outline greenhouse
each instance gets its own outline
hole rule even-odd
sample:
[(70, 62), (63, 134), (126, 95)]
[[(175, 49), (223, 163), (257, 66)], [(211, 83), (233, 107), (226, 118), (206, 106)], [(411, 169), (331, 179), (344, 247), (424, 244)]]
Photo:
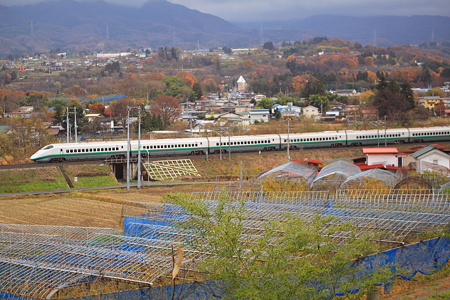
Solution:
[[(123, 207), (123, 232), (106, 228), (18, 225), (0, 225), (0, 289), (3, 298), (18, 297), (22, 299), (60, 299), (87, 296), (94, 292), (121, 291), (164, 285), (171, 282), (174, 259), (182, 258), (183, 264), (179, 271), (186, 281), (204, 280), (207, 275), (196, 272), (202, 260), (211, 254), (190, 249), (188, 241), (198, 238), (190, 230), (175, 226), (190, 216), (179, 205), (169, 203), (152, 203), (126, 202)], [(441, 193), (428, 194), (400, 193), (386, 193), (382, 190), (373, 191), (351, 190), (292, 192), (209, 192), (188, 194), (189, 198), (203, 204), (209, 210), (217, 209), (218, 201), (224, 197), (245, 208), (246, 217), (243, 221), (243, 238), (250, 242), (255, 241), (263, 234), (268, 223), (274, 220), (285, 221), (293, 217), (309, 221), (318, 215), (333, 216), (334, 222), (351, 222), (360, 234), (372, 233), (377, 242), (384, 244), (389, 248), (406, 244), (416, 240), (424, 232), (445, 230), (450, 222), (450, 197)], [(335, 232), (335, 239), (346, 239), (348, 232)]]
[(314, 179), (312, 185), (314, 190), (321, 190), (336, 189), (351, 176), (361, 173), (360, 168), (355, 165), (345, 161), (340, 160), (330, 164), (323, 167)]

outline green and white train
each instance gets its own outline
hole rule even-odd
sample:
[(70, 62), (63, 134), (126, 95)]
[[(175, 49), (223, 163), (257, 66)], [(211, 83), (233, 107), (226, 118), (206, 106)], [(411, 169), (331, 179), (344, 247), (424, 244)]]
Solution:
[[(199, 155), (232, 152), (270, 151), (287, 149), (288, 145), (290, 149), (357, 146), (367, 146), (380, 144), (437, 142), (450, 140), (450, 127), (425, 127), (423, 128), (408, 128), (372, 130), (346, 130), (309, 133), (276, 134), (260, 135), (208, 137), (150, 140), (141, 140), (141, 157), (151, 157), (177, 155)], [(127, 141), (109, 141), (107, 142), (88, 142), (51, 144), (44, 147), (32, 155), (30, 159), (36, 162), (57, 162), (81, 160), (127, 158)], [(132, 140), (130, 144), (130, 156), (135, 158), (138, 154), (138, 141)]]

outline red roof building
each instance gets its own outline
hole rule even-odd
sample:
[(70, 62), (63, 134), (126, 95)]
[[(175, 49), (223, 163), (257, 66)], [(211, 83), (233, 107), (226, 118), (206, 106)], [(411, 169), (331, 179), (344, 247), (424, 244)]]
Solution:
[(368, 166), (375, 165), (381, 165), (395, 167), (403, 167), (403, 157), (407, 156), (404, 154), (400, 154), (397, 148), (389, 147), (391, 148), (363, 148), (363, 152), (366, 156), (366, 163)]

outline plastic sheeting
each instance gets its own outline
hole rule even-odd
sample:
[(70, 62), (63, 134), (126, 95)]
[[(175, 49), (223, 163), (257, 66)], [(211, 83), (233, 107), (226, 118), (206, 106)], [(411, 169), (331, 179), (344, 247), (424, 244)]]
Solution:
[(305, 165), (294, 162), (289, 162), (287, 163), (274, 168), (271, 170), (259, 176), (257, 180), (260, 180), (266, 177), (271, 174), (278, 172), (282, 172), (294, 174), (305, 178), (308, 182), (313, 178), (316, 173), (316, 170), (309, 168)]
[(394, 187), (399, 180), (398, 177), (394, 174), (388, 171), (380, 169), (370, 169), (372, 170), (365, 171), (352, 176), (347, 178), (347, 179), (341, 186), (341, 188), (345, 188), (345, 186), (350, 184), (353, 181), (362, 181), (363, 178), (371, 178), (376, 179), (382, 182), (391, 187)]
[(323, 178), (333, 174), (340, 174), (347, 178), (357, 174), (362, 173), (361, 172), (360, 168), (355, 165), (345, 161), (340, 160), (338, 161), (333, 163), (322, 168), (322, 169), (319, 173), (314, 180), (314, 182), (315, 182)]

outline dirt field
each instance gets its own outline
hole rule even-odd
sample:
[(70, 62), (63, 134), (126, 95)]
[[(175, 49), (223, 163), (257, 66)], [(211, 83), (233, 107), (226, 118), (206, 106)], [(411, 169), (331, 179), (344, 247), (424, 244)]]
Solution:
[(122, 204), (126, 201), (151, 202), (160, 202), (163, 195), (172, 192), (187, 192), (204, 191), (213, 187), (193, 185), (191, 186), (147, 188), (143, 188), (140, 192), (135, 189), (131, 191), (123, 190), (110, 190), (97, 192), (72, 193), (64, 195), (54, 195), (54, 194), (30, 197), (6, 197), (0, 198), (0, 223), (7, 224), (54, 225), (67, 226), (96, 227), (100, 227), (121, 229), (121, 220)]

